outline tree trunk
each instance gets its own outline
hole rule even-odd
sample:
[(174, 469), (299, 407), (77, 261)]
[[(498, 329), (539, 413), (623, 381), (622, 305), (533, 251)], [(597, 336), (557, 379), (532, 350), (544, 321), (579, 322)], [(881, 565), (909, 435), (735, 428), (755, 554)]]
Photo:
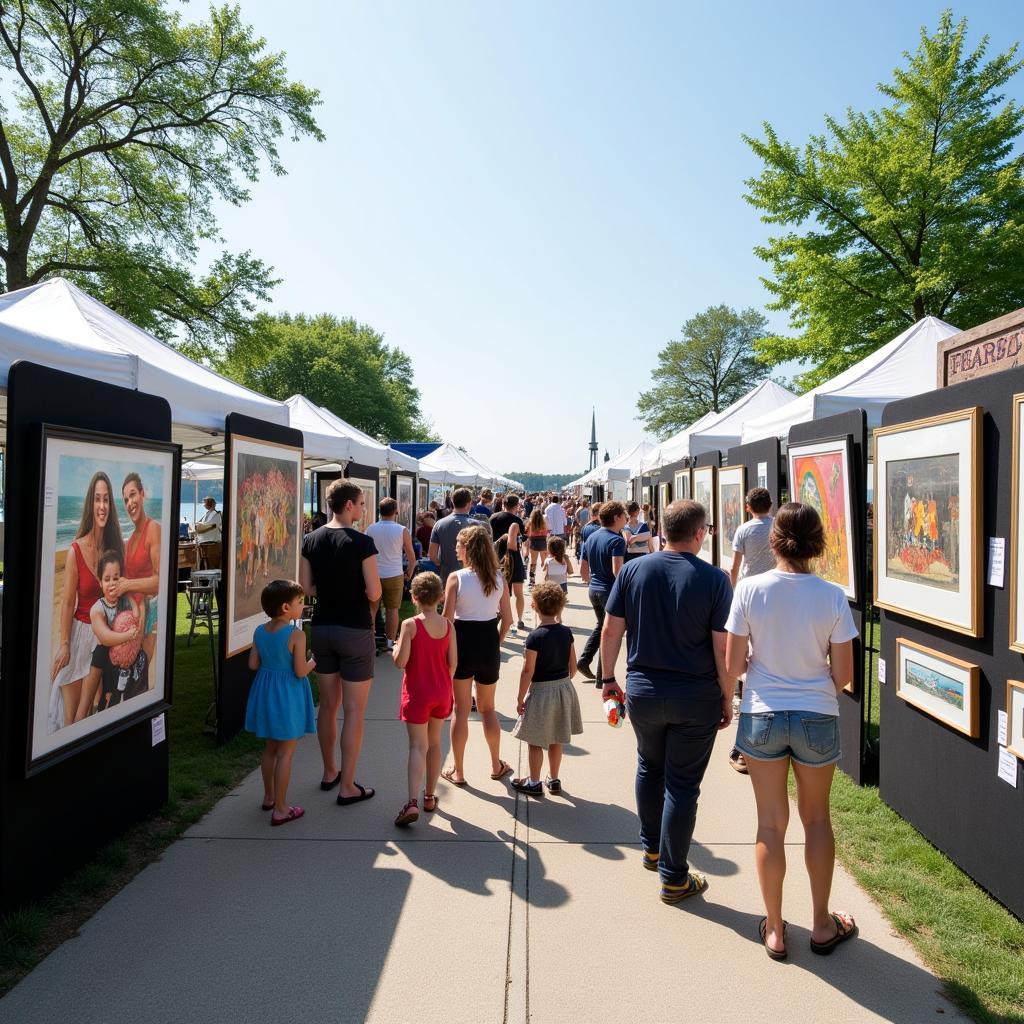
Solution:
[(926, 316), (926, 309), (924, 299), (920, 297), (915, 297), (913, 304), (914, 318), (915, 322), (919, 321)]

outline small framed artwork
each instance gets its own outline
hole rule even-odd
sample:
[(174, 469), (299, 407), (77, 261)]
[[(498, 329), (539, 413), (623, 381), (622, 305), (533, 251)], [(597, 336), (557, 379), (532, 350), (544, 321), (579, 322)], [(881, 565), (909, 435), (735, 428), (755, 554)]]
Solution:
[(1024, 531), (1020, 527), (1019, 519), (1024, 512), (1022, 493), (1024, 485), (1024, 448), (1022, 441), (1022, 418), (1024, 414), (1024, 394), (1016, 394), (1013, 399), (1013, 435), (1012, 458), (1010, 564), (1010, 648), (1024, 654), (1024, 553)]
[(26, 772), (31, 775), (168, 705), (169, 663), (175, 616), (180, 447), (170, 443), (43, 425), (39, 494), (31, 499), (38, 509), (39, 533), (33, 637), (24, 640), (34, 646)]
[(364, 502), (360, 518), (352, 522), (353, 529), (364, 532), (369, 525), (376, 521), (377, 515), (376, 481), (361, 478), (349, 477), (349, 481), (359, 486), (363, 493)]
[(641, 505), (650, 505), (651, 491), (650, 486), (642, 486), (641, 491)]
[(874, 604), (975, 638), (983, 632), (980, 577), (982, 564), (981, 407), (973, 407), (933, 417), (875, 430), (874, 443)]
[(429, 483), (425, 480), (419, 480), (417, 487), (417, 510), (420, 512), (426, 511), (429, 505)]
[(673, 492), (676, 499), (690, 499), (690, 470), (681, 470), (674, 473)]
[[(709, 523), (715, 524), (715, 490), (716, 466), (705, 466), (694, 468), (692, 474), (693, 500), (704, 506)], [(713, 538), (709, 530), (706, 535), (698, 555), (704, 560), (712, 564), (715, 562), (715, 548)]]
[(815, 571), (822, 578), (839, 586), (850, 601), (856, 602), (858, 598), (854, 553), (853, 514), (851, 479), (852, 442), (850, 435), (831, 439), (791, 445), (788, 452), (790, 485), (796, 502), (813, 506), (821, 518), (825, 534), (826, 550), (815, 562)]
[(389, 481), (390, 473), (387, 468), (381, 468), (379, 471), (378, 492), (380, 501), (385, 497), (389, 496)]
[(269, 620), (261, 605), (261, 593), (268, 580), (274, 578), (298, 579), (303, 513), (303, 449), (231, 434), (228, 457), (230, 502), (225, 553), (227, 608), (226, 658), (249, 649), (255, 627)]
[(896, 640), (897, 666), (897, 696), (903, 700), (953, 729), (973, 738), (979, 736), (979, 670), (978, 666), (917, 644), (902, 638)]
[(659, 513), (663, 516), (665, 508), (669, 505), (671, 500), (670, 495), (670, 485), (666, 482), (659, 483), (659, 498), (658, 505)]
[(1006, 708), (1007, 720), (1007, 750), (1020, 759), (1024, 761), (1024, 683), (1016, 680), (1007, 680)]
[(744, 520), (746, 470), (744, 464), (719, 469), (717, 477), (717, 491), (718, 517), (716, 539), (718, 554), (718, 564), (724, 568), (731, 567), (734, 552), (732, 544), (736, 531)]
[(411, 533), (415, 533), (413, 501), (413, 481), (412, 477), (398, 476), (396, 483), (396, 492), (395, 497), (398, 503), (398, 512), (397, 521), (406, 527)]

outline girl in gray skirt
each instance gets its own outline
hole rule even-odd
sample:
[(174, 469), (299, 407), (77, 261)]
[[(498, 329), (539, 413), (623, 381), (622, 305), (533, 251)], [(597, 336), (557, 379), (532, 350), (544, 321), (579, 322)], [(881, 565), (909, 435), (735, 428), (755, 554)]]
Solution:
[(563, 745), (571, 741), (571, 736), (583, 732), (579, 702), (571, 680), (576, 671), (573, 631), (558, 621), (567, 599), (559, 584), (547, 582), (536, 587), (532, 594), (532, 603), (540, 624), (527, 637), (519, 689), (517, 709), (519, 716), (511, 735), (528, 744), (529, 777), (512, 779), (511, 785), (515, 790), (534, 797), (542, 797), (544, 785), (541, 780), (544, 752), (548, 752), (548, 776), (545, 782), (550, 793), (561, 792), (559, 774)]

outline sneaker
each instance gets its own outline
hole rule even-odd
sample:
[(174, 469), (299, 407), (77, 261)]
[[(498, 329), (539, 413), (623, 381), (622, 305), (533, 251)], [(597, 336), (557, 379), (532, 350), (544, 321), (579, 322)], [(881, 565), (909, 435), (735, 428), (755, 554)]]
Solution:
[(596, 677), (590, 667), (589, 663), (581, 660), (577, 661), (577, 669), (581, 675), (590, 680), (595, 680)]
[(549, 792), (553, 794), (557, 794), (561, 793), (562, 787), (559, 779), (554, 779), (549, 776), (545, 779), (545, 784)]
[(524, 622), (521, 619), (516, 625), (517, 630), (527, 631), (528, 628)]
[(519, 633), (517, 626), (513, 625), (509, 632), (509, 636), (513, 638), (518, 638)]
[(744, 774), (748, 774), (748, 768), (744, 757), (739, 751), (734, 749), (729, 756), (729, 763), (732, 768), (739, 773)]
[(512, 779), (510, 784), (513, 789), (528, 796), (537, 797), (542, 797), (544, 790), (542, 782), (538, 781), (532, 781), (526, 778), (520, 778), (516, 779)]

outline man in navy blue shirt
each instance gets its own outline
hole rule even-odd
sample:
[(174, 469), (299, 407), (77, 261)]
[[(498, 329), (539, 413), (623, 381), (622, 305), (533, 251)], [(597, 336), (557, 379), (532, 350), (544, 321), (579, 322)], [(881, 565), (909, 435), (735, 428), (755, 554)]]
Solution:
[(594, 656), (598, 655), (598, 680), (601, 673), (600, 640), (605, 614), (605, 605), (616, 577), (622, 568), (626, 547), (621, 531), (627, 520), (625, 509), (621, 502), (611, 501), (600, 506), (600, 527), (591, 533), (585, 541), (580, 557), (580, 571), (582, 581), (588, 584), (588, 595), (596, 616), (596, 625), (586, 643), (577, 663), (580, 673), (591, 680), (596, 678), (590, 666)]
[(480, 493), (477, 503), (471, 508), (470, 513), (472, 516), (489, 520), (494, 510), (491, 505), (494, 495), (490, 488), (484, 488)]
[[(661, 523), (668, 543), (665, 551), (629, 562), (618, 575), (608, 599), (600, 652), (605, 666), (615, 666), (624, 633), (627, 640), (626, 709), (638, 741), (638, 763), (635, 788), (645, 867), (660, 872), (663, 902), (675, 903), (706, 888), (706, 878), (689, 870), (688, 858), (700, 788), (718, 731), (731, 723), (734, 678), (727, 675), (725, 661), (726, 623), (733, 595), (727, 573), (699, 559), (698, 553), (709, 528), (703, 506), (687, 499), (669, 504)], [(603, 679), (602, 699), (624, 696), (613, 675)]]

